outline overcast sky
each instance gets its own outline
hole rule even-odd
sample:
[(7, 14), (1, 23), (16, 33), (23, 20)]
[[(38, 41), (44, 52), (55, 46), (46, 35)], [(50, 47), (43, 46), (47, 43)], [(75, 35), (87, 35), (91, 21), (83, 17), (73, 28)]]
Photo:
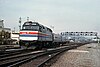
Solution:
[(5, 27), (9, 27), (13, 29), (15, 27), (16, 30), (18, 30), (18, 24), (19, 26), (18, 20), (19, 22), (19, 17), (22, 17), (22, 22), (23, 24), (26, 20), (28, 16), (30, 19), (31, 20), (36, 21), (46, 26), (50, 27), (51, 25), (54, 26), (54, 31), (58, 33), (58, 32), (71, 31), (95, 31), (100, 32), (100, 0), (0, 0), (0, 19), (4, 19), (5, 21)]

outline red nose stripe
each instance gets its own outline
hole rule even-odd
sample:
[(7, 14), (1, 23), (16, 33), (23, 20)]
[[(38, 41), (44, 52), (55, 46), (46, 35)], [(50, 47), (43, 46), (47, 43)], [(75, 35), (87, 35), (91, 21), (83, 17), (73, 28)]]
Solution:
[(38, 34), (38, 32), (20, 32), (20, 34)]
[(38, 32), (29, 32), (29, 34), (38, 34)]

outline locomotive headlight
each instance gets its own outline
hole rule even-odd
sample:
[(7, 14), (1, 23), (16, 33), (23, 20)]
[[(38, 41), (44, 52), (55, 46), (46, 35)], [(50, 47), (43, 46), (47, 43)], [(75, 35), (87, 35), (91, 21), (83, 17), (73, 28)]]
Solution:
[(48, 56), (51, 57), (51, 55)]

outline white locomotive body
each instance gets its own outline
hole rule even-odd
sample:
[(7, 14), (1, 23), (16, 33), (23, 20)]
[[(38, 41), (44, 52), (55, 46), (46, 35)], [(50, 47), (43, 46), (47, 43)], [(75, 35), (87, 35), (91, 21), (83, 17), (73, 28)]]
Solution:
[(20, 32), (20, 38), (19, 36), (20, 42), (20, 46), (24, 46), (31, 47), (33, 46), (38, 47), (44, 47), (48, 45), (46, 44), (50, 45), (51, 44), (53, 40), (53, 36), (52, 31), (51, 29), (40, 24), (36, 22), (34, 22), (28, 21), (30, 22), (25, 22), (22, 27), (22, 30)]

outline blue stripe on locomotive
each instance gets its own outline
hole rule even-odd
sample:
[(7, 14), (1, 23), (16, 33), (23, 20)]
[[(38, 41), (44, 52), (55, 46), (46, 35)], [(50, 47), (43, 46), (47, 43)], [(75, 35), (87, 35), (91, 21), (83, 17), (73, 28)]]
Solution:
[[(25, 35), (20, 35), (20, 37), (38, 37), (38, 35), (32, 35), (28, 34), (30, 35), (26, 34), (28, 35), (23, 34)], [(39, 37), (50, 38), (50, 35), (46, 36), (43, 36), (39, 35)]]

